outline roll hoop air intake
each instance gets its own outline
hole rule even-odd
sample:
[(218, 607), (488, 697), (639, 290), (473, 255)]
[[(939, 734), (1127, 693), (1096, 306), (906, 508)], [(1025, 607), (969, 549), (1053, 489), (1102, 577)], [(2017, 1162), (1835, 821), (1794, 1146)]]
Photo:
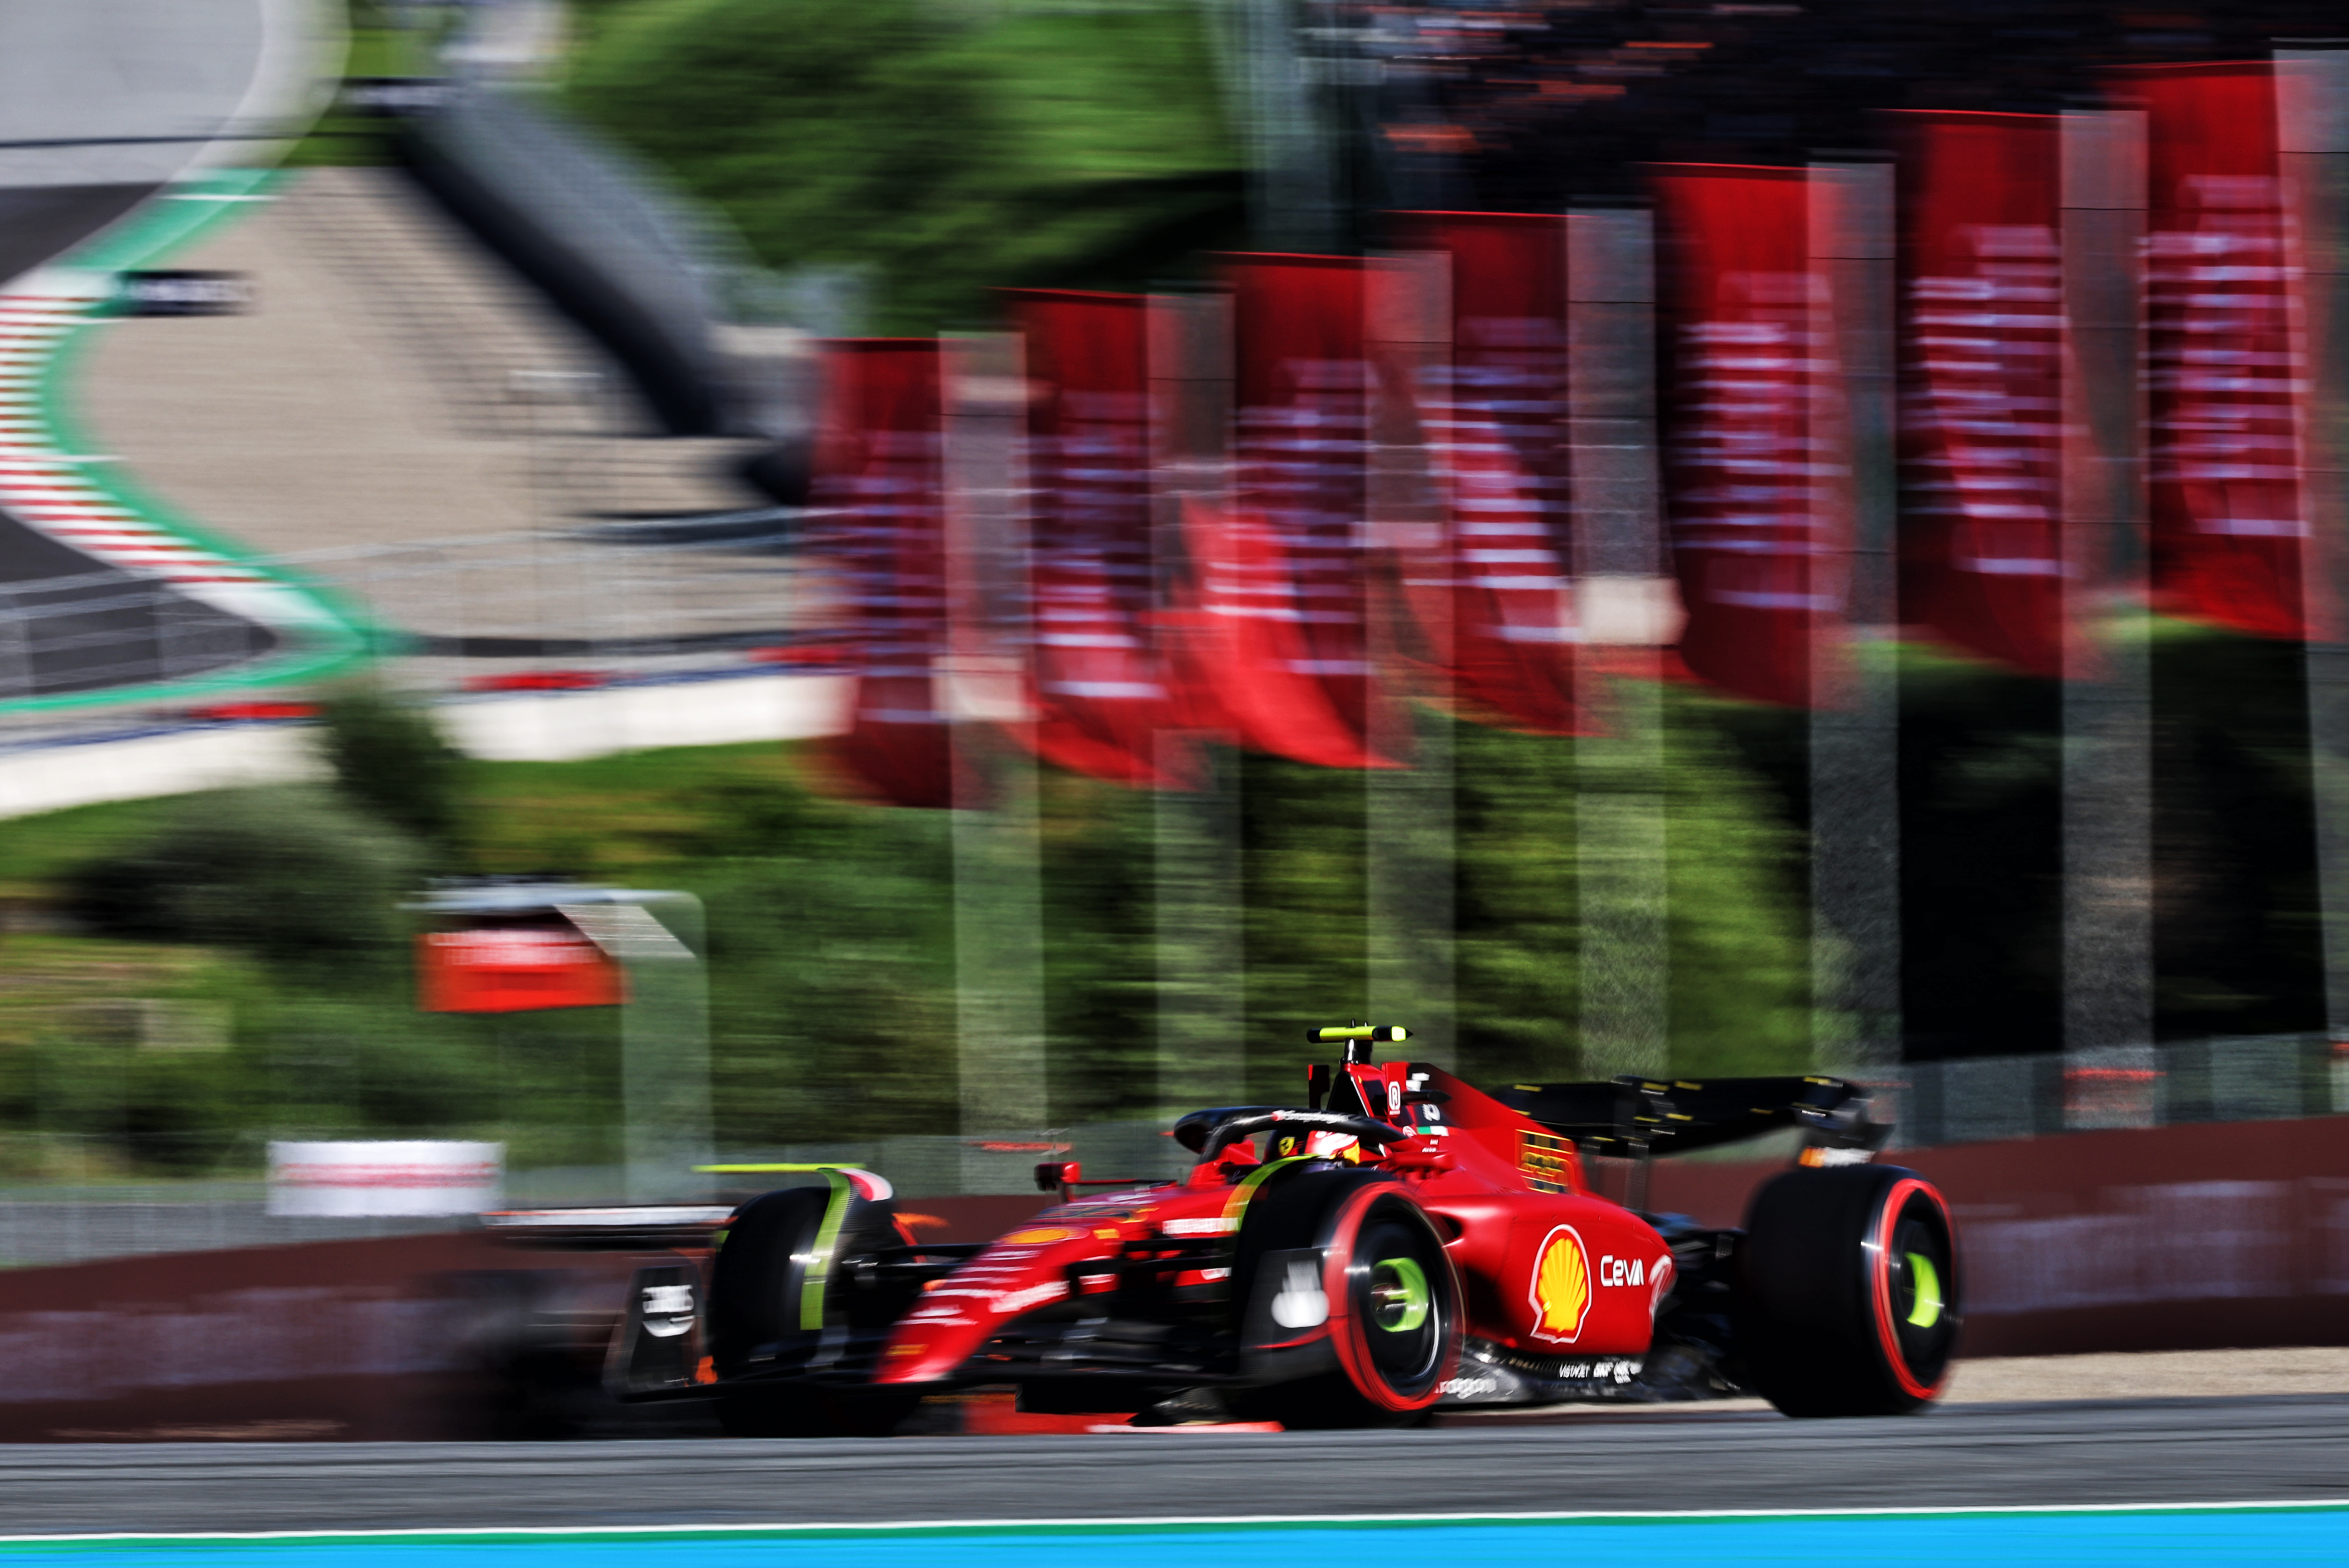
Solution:
[(1211, 1160), (1233, 1144), (1256, 1134), (1270, 1130), (1336, 1132), (1375, 1146), (1403, 1141), (1414, 1136), (1408, 1131), (1366, 1116), (1289, 1107), (1240, 1106), (1201, 1110), (1184, 1116), (1174, 1125), (1174, 1137), (1185, 1147), (1198, 1153), (1203, 1160)]

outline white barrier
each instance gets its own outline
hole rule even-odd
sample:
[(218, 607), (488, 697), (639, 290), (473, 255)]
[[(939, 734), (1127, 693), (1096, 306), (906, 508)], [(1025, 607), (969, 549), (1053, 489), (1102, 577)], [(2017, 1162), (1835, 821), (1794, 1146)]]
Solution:
[(708, 680), (621, 685), (561, 692), (475, 698), (446, 704), (437, 713), (452, 742), (468, 754), (483, 760), (558, 762), (655, 748), (808, 739), (843, 729), (852, 680), (844, 676), (763, 674)]
[[(471, 698), (442, 705), (435, 713), (453, 743), (470, 756), (491, 761), (563, 762), (654, 748), (802, 740), (838, 732), (843, 726), (852, 681), (846, 676), (759, 673), (712, 679), (636, 683), (578, 691)], [(148, 798), (235, 785), (300, 782), (324, 776), (309, 725), (279, 722), (214, 724), (26, 746), (0, 752), (0, 819), (103, 802)]]
[(271, 1142), (268, 1210), (272, 1215), (335, 1218), (477, 1214), (498, 1207), (502, 1198), (503, 1145), (495, 1143), (410, 1140), (352, 1142)]
[(242, 784), (295, 782), (321, 776), (323, 769), (305, 728), (284, 724), (242, 724), (136, 733), (118, 738), (23, 748), (0, 753), (0, 817), (15, 817), (102, 802), (137, 799)]

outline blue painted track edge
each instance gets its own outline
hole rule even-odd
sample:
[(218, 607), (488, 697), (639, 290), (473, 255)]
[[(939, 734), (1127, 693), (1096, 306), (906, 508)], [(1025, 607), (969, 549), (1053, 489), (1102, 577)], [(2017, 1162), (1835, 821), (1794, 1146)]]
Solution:
[(1382, 1530), (1424, 1526), (1582, 1524), (1599, 1525), (1878, 1519), (1929, 1520), (2042, 1516), (2106, 1516), (2349, 1512), (2349, 1498), (2239, 1501), (1984, 1505), (1915, 1508), (1535, 1511), (1373, 1515), (1200, 1515), (1092, 1519), (986, 1519), (869, 1523), (837, 1522), (576, 1526), (427, 1527), (374, 1530), (81, 1533), (0, 1535), (0, 1550), (142, 1543), (440, 1542), (485, 1544), (503, 1541), (667, 1539), (854, 1538), (950, 1534), (1126, 1534), (1151, 1532), (1302, 1529)]

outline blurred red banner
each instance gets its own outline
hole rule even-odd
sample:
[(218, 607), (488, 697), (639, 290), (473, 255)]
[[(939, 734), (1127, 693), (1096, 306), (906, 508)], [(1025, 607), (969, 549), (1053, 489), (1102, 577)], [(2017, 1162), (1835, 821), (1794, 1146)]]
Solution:
[(2120, 74), (2120, 95), (2147, 111), (2148, 177), (2147, 307), (2152, 586), (2160, 607), (2260, 635), (2297, 639), (2311, 633), (2302, 573), (2307, 516), (2302, 477), (2308, 379), (2299, 314), (2300, 254), (2282, 177), (2275, 75), (2267, 62), (2136, 67)]
[(1903, 505), (1899, 543), (1901, 617), (1961, 648), (2039, 676), (2063, 679), (2070, 628), (2065, 622), (2064, 408), (2067, 345), (2061, 252), (2060, 123), (2054, 116), (1923, 110), (1893, 116), (1899, 141)]
[(1403, 567), (1407, 599), (1433, 657), (1464, 710), (1524, 731), (1553, 734), (1590, 733), (1578, 701), (1571, 545), (1568, 514), (1566, 225), (1560, 215), (1430, 212), (1396, 214), (1399, 239), (1406, 248), (1441, 252), (1450, 261), (1450, 357), (1425, 370), (1414, 391), (1432, 471), (1444, 494), (1444, 524), (1434, 548), (1407, 552)]
[(1368, 635), (1370, 558), (1366, 514), (1371, 374), (1366, 356), (1367, 274), (1359, 260), (1325, 256), (1247, 255), (1228, 258), (1236, 353), (1233, 506), (1185, 508), (1185, 531), (1195, 576), (1184, 616), (1201, 714), (1250, 748), (1329, 767), (1385, 766), (1368, 737), (1376, 694)]
[(1012, 729), (1045, 760), (1091, 776), (1148, 788), (1196, 788), (1196, 749), (1185, 742), (1175, 674), (1155, 640), (1148, 302), (1143, 296), (1041, 290), (1006, 290), (1013, 317), (1023, 336), (1030, 395), (1028, 431), (1032, 509), (1032, 653), (1025, 677), (1033, 721)]
[(1819, 675), (1823, 639), (1840, 636), (1850, 534), (1839, 380), (1827, 316), (1827, 283), (1810, 257), (1814, 180), (1806, 169), (1669, 164), (1653, 169), (1663, 270), (1660, 292), (1670, 386), (1665, 441), (1667, 524), (1688, 618), (1679, 650), (1692, 673), (1737, 695), (1793, 706), (1830, 706), (1838, 696)]
[(426, 1012), (492, 1012), (617, 1005), (626, 1000), (622, 968), (567, 922), (558, 918), (530, 921), (503, 921), (466, 930), (425, 933), (418, 940), (419, 1007)]
[(830, 572), (857, 674), (850, 727), (827, 742), (827, 754), (854, 787), (890, 805), (940, 808), (957, 805), (950, 722), (936, 667), (948, 646), (943, 437), (944, 345), (934, 339), (854, 339), (831, 342), (825, 348), (823, 410), (811, 490), (811, 550)]
[(1186, 499), (1182, 509), (1183, 535), (1194, 581), (1164, 620), (1178, 643), (1192, 707), (1202, 727), (1222, 732), (1245, 748), (1318, 765), (1348, 768), (1375, 765), (1361, 733), (1314, 674), (1315, 654), (1298, 612), (1282, 543), (1264, 516)]

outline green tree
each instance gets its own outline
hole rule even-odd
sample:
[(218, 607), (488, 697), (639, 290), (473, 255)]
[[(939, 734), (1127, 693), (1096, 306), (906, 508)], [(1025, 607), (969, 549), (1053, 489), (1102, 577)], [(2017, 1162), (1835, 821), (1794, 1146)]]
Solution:
[(707, 906), (711, 986), (714, 1096), (721, 1144), (735, 1147), (907, 1133), (951, 1133), (956, 1127), (954, 946), (948, 825), (946, 813), (880, 810), (824, 798), (793, 782), (735, 777), (683, 790), (702, 825), (678, 842), (692, 860), (662, 867), (663, 877), (698, 895)]
[(465, 859), (467, 760), (445, 739), (426, 706), (370, 683), (350, 686), (329, 695), (320, 705), (317, 742), (338, 789), (348, 801), (452, 861)]
[(67, 905), (84, 924), (105, 933), (219, 946), (245, 950), (283, 968), (379, 966), (401, 949), (398, 901), (414, 887), (422, 860), (417, 843), (319, 787), (294, 785), (219, 791), (181, 798), (150, 835), (126, 850), (86, 864), (70, 877)]
[(1216, 80), (1197, 11), (1189, 5), (1138, 5), (1096, 15), (957, 15), (921, 0), (647, 0), (599, 11), (592, 40), (575, 62), (565, 99), (574, 111), (648, 159), (726, 216), (766, 265), (843, 267), (873, 275), (879, 330), (923, 332), (990, 313), (989, 288), (1036, 284), (1139, 282), (1178, 265), (1191, 247), (1234, 238), (1239, 189), (1236, 154), (1221, 123)]
[[(1453, 748), (1454, 819), (1450, 842), (1381, 846), (1408, 873), (1382, 896), (1404, 899), (1425, 878), (1450, 877), (1458, 1064), (1471, 1080), (1557, 1079), (1609, 1069), (1581, 1060), (1586, 928), (1603, 900), (1634, 895), (1651, 903), (1630, 913), (1657, 928), (1668, 1067), (1680, 1073), (1792, 1073), (1813, 1064), (1815, 1027), (1798, 834), (1781, 820), (1766, 790), (1723, 738), (1727, 705), (1689, 693), (1668, 697), (1661, 735), (1580, 741), (1522, 734), (1423, 715), (1423, 739)], [(1278, 1100), (1292, 1096), (1303, 1029), (1359, 1010), (1368, 989), (1371, 919), (1364, 774), (1252, 756), (1237, 759), (1242, 835), (1244, 969), (1225, 982), (1242, 997), (1247, 1080), (1228, 1092)], [(1149, 1059), (1156, 1045), (1153, 823), (1148, 796), (1084, 781), (1049, 778), (1045, 790), (1046, 959), (1055, 1052), (1055, 1115), (1068, 1121), (1133, 1113), (1154, 1097)], [(1620, 802), (1641, 830), (1623, 837), (1609, 805)]]
[(1803, 836), (1782, 823), (1763, 786), (1702, 711), (1720, 700), (1683, 693), (1668, 725), (1664, 765), (1670, 981), (1670, 1068), (1675, 1075), (1722, 1075), (1802, 1072), (1816, 1064), (1808, 921), (1802, 879)]

